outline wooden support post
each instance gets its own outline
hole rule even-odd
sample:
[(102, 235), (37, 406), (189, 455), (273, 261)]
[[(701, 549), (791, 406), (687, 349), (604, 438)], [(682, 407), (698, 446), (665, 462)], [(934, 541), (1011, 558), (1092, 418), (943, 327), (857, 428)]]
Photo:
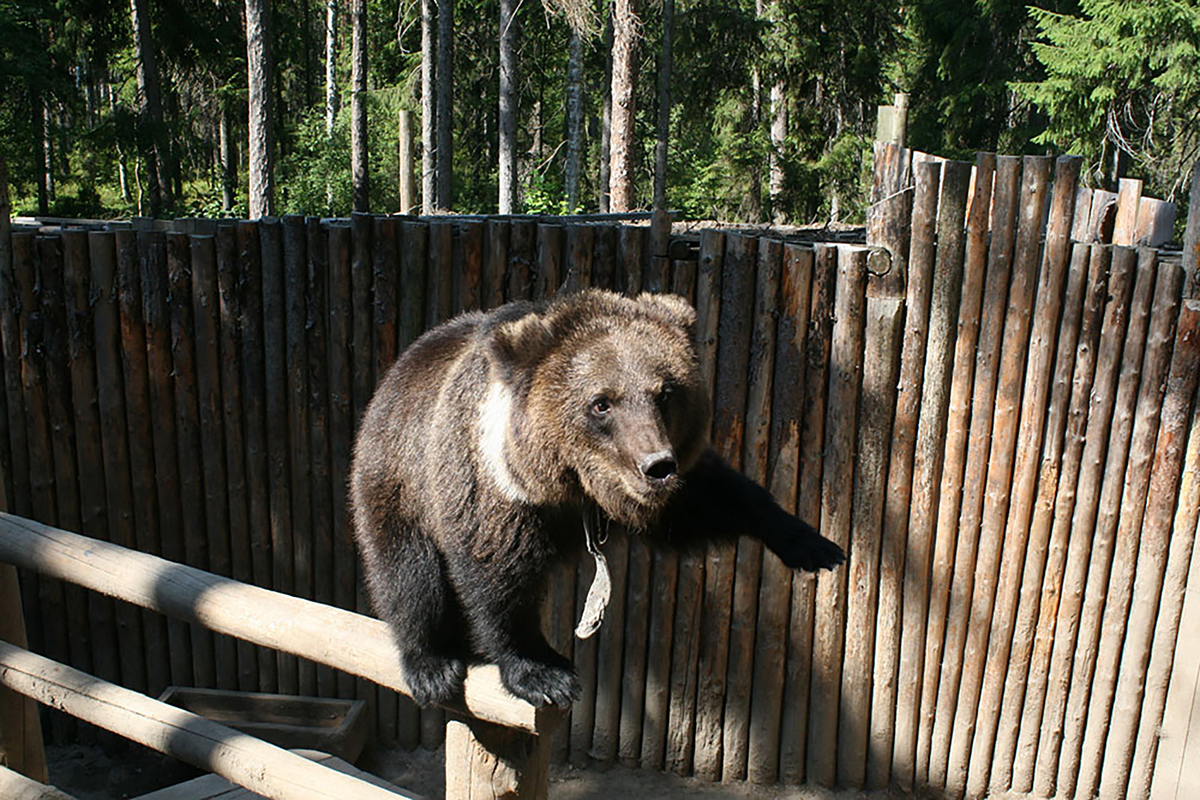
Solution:
[(451, 718), (447, 721), (445, 743), (445, 797), (462, 798), (510, 798), (514, 800), (544, 800), (548, 795), (548, 774), (550, 758), (550, 738), (480, 721)]
[[(37, 703), (7, 688), (0, 688), (0, 764), (8, 767), (35, 781), (43, 782), (47, 781), (47, 770)], [(0, 564), (0, 640), (22, 648), (26, 645), (24, 620), (18, 584), (17, 570), (9, 564)]]

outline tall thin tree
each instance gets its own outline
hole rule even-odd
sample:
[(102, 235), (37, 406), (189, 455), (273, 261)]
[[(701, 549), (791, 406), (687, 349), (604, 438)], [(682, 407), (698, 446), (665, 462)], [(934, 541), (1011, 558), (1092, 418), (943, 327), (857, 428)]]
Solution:
[(422, 214), (432, 214), (437, 206), (436, 190), (437, 184), (436, 176), (437, 166), (436, 162), (435, 119), (436, 111), (435, 76), (436, 21), (435, 0), (421, 0), (421, 118), (422, 154)]
[(437, 202), (440, 209), (449, 210), (453, 205), (453, 51), (454, 29), (454, 0), (437, 0), (438, 25), (437, 48)]
[(499, 130), (498, 177), (499, 187), (498, 210), (501, 215), (514, 213), (517, 197), (516, 163), (517, 139), (516, 47), (517, 31), (514, 0), (500, 0), (499, 31)]
[(583, 132), (582, 118), (583, 114), (583, 42), (581, 32), (578, 27), (572, 26), (568, 48), (567, 125), (567, 155), (565, 173), (565, 189), (568, 211), (573, 213), (578, 206), (581, 165)]
[(598, 208), (601, 213), (608, 213), (610, 208), (611, 133), (612, 121), (613, 29), (612, 8), (605, 16), (604, 41), (605, 65), (601, 119), (600, 161), (598, 180)]
[(272, 66), (269, 24), (270, 9), (268, 0), (246, 0), (246, 18), (249, 146), (248, 151), (249, 168), (248, 172), (249, 216), (255, 218), (274, 215), (275, 209), (273, 161), (274, 157), (273, 108), (271, 85)]
[[(325, 33), (325, 130), (327, 147), (331, 145), (338, 111), (339, 99), (336, 75), (338, 19), (338, 0), (326, 0)], [(326, 188), (327, 203), (332, 213), (333, 197), (333, 183), (327, 179)]]
[(151, 214), (158, 217), (170, 203), (168, 171), (165, 167), (165, 145), (163, 137), (163, 119), (159, 75), (151, 31), (149, 0), (130, 0), (138, 93), (138, 122), (142, 140), (146, 145), (144, 156), (146, 167)]
[(368, 211), (370, 206), (369, 193), (368, 144), (366, 96), (367, 88), (368, 62), (366, 0), (352, 0), (352, 75), (351, 118), (351, 164), (353, 195), (353, 210), (363, 212)]
[(610, 210), (616, 212), (630, 211), (634, 204), (636, 141), (635, 121), (636, 109), (636, 85), (638, 62), (638, 44), (641, 24), (637, 15), (636, 0), (613, 0), (613, 33), (612, 56), (610, 150)]

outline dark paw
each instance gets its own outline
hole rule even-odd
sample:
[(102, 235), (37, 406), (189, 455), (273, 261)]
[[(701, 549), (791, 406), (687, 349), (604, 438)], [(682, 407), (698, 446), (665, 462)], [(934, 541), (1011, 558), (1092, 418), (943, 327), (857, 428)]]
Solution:
[(466, 671), (465, 663), (461, 660), (423, 653), (406, 653), (403, 660), (405, 677), (411, 690), (412, 699), (421, 707), (446, 703), (461, 698)]
[(796, 520), (800, 529), (778, 543), (773, 549), (786, 565), (792, 568), (815, 572), (822, 569), (831, 569), (843, 563), (847, 556), (840, 546), (822, 536), (806, 524)]
[(569, 706), (580, 694), (581, 689), (573, 668), (564, 660), (565, 666), (556, 666), (520, 657), (514, 657), (500, 664), (502, 682), (511, 693), (537, 707), (552, 705), (562, 707)]

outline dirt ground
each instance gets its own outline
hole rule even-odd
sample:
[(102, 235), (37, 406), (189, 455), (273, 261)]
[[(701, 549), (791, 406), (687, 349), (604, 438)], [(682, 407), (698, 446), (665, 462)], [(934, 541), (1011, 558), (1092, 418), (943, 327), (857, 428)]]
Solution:
[[(772, 800), (884, 800), (913, 796), (898, 792), (833, 791), (804, 787), (760, 787), (741, 782), (712, 784), (668, 774), (613, 766), (594, 765), (582, 770), (563, 765), (551, 768), (550, 796), (558, 800), (613, 800), (620, 798), (651, 798), (669, 800), (698, 797), (713, 800), (753, 799)], [(116, 800), (132, 797), (191, 779), (201, 774), (198, 770), (140, 746), (124, 742), (110, 741), (100, 744), (59, 745), (47, 747), (51, 784), (81, 800)], [(389, 749), (363, 753), (356, 766), (430, 799), (444, 797), (443, 751)], [(921, 797), (937, 797), (922, 792)]]

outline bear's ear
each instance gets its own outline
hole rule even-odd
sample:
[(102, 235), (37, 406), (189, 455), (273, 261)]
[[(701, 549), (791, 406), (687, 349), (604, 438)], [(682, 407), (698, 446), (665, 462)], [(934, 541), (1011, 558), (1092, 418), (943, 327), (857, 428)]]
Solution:
[(490, 351), (493, 362), (499, 369), (503, 379), (511, 383), (518, 374), (532, 367), (542, 359), (552, 344), (552, 330), (544, 317), (537, 313), (530, 313), (513, 320), (502, 323), (493, 330), (490, 339)]
[(655, 316), (690, 331), (696, 322), (697, 317), (694, 308), (682, 297), (672, 294), (659, 294), (644, 292), (636, 296), (636, 301)]

